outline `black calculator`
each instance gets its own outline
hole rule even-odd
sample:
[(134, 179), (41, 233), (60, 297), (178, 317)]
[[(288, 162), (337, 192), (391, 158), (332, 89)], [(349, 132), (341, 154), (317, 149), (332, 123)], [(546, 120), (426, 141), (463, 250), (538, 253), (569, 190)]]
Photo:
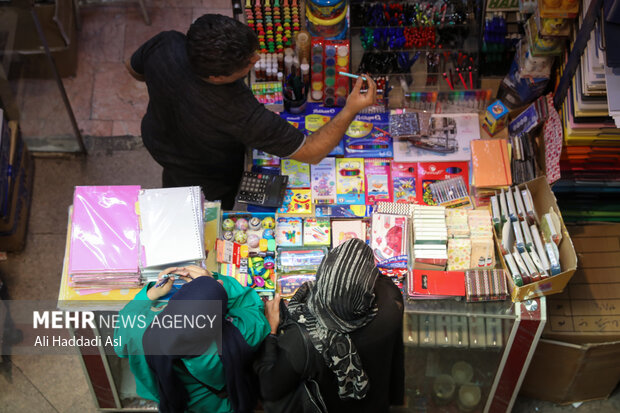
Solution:
[(237, 202), (268, 207), (280, 207), (283, 203), (285, 192), (288, 182), (288, 175), (277, 175), (244, 171), (236, 198)]

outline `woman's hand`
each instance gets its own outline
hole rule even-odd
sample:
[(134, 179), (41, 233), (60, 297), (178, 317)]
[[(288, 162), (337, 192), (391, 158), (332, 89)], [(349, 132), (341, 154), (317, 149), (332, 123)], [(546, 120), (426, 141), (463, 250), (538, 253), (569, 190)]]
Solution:
[(276, 293), (273, 300), (268, 300), (270, 301), (265, 302), (265, 315), (270, 325), (271, 329), (271, 334), (276, 334), (280, 321), (280, 302), (281, 298), (279, 293)]
[(183, 279), (187, 278), (187, 282), (188, 281), (204, 276), (213, 277), (211, 272), (203, 268), (196, 265), (190, 265), (179, 268), (178, 274), (182, 276)]
[[(179, 269), (178, 267), (169, 267), (159, 273), (158, 278), (156, 285), (152, 287), (147, 291), (147, 295), (150, 300), (154, 301), (169, 293), (172, 288), (175, 279), (175, 275), (168, 276), (168, 274), (177, 273)], [(163, 285), (159, 286), (164, 278), (166, 278), (166, 281)]]

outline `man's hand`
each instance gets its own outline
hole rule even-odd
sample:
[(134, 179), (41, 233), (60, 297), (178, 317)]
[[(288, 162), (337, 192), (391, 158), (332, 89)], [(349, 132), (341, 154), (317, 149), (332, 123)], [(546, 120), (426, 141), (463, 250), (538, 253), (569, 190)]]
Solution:
[(270, 301), (265, 302), (265, 315), (270, 325), (271, 329), (271, 334), (276, 334), (280, 321), (280, 302), (281, 298), (279, 293), (276, 293), (273, 300), (268, 300)]
[(130, 59), (125, 62), (125, 66), (131, 76), (136, 80), (144, 82), (145, 80), (144, 75), (140, 74), (135, 71), (131, 65)]
[[(357, 113), (367, 107), (376, 103), (376, 84), (368, 74), (364, 74), (357, 78), (353, 88), (347, 99), (345, 107), (356, 113)], [(366, 92), (362, 94), (361, 89), (363, 82), (362, 77), (364, 77), (368, 84), (368, 88)]]

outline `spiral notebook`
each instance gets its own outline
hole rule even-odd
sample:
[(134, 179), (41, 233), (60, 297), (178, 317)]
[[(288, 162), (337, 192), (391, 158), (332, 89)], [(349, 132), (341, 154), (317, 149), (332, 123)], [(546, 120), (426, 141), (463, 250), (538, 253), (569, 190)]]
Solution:
[(204, 229), (202, 213), (202, 197), (200, 187), (192, 187), (167, 188), (159, 189), (147, 189), (140, 192), (139, 199), (141, 230), (141, 240), (143, 248), (142, 268), (148, 268), (191, 261), (201, 260), (205, 258), (204, 239)]

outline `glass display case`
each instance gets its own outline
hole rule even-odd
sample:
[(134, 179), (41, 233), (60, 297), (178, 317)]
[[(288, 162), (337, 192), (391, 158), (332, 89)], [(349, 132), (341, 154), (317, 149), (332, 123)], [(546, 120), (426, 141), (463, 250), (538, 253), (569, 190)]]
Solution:
[[(434, 100), (438, 92), (469, 91), (476, 92), (478, 87), (479, 41), (479, 19), (481, 15), (481, 2), (476, 0), (428, 1), (421, 2), (417, 1), (377, 2), (352, 0), (350, 13), (351, 71), (355, 73), (370, 73), (377, 82), (379, 91), (378, 98), (389, 104), (390, 108), (410, 107), (412, 102)], [(459, 99), (462, 93), (450, 96), (450, 100)], [(482, 97), (479, 93), (472, 95), (470, 99)]]
[[(545, 297), (515, 304), (509, 301), (478, 303), (438, 300), (405, 301), (405, 312), (403, 323), (405, 386), (405, 405), (391, 409), (395, 412), (505, 412), (511, 410), (546, 321)], [(101, 348), (97, 354), (90, 349), (82, 348), (81, 353), (82, 364), (97, 408), (106, 411), (157, 411), (157, 404), (137, 396), (135, 382), (127, 361)], [(72, 330), (70, 334), (88, 338), (113, 335), (113, 331), (81, 330)]]
[(546, 320), (545, 302), (544, 298), (521, 303), (506, 301), (478, 303), (469, 303), (453, 301), (419, 300), (406, 302), (403, 329), (403, 339), (405, 347), (405, 406), (395, 409), (399, 412), (510, 412)]

